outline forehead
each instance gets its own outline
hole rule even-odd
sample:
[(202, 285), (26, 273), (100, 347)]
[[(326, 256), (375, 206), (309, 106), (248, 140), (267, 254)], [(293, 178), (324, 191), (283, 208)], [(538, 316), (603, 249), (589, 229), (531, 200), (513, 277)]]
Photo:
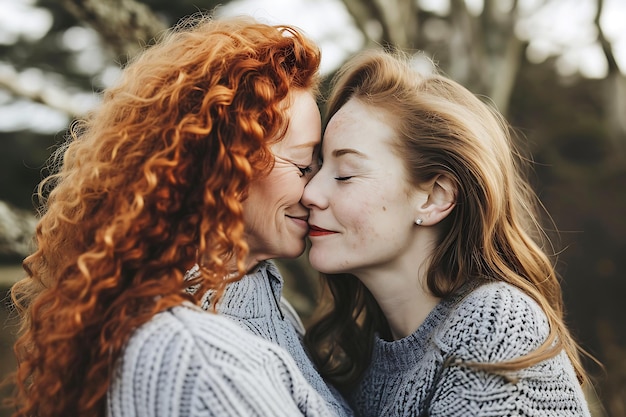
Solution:
[(324, 134), (324, 139), (322, 145), (325, 153), (327, 148), (335, 149), (345, 147), (369, 149), (373, 151), (382, 150), (391, 150), (396, 133), (390, 125), (389, 118), (385, 118), (385, 112), (380, 112), (374, 107), (355, 99), (350, 99), (331, 117)]
[(314, 97), (310, 92), (303, 90), (295, 90), (286, 100), (287, 108), (285, 113), (289, 123), (283, 139), (271, 147), (275, 149), (283, 150), (290, 149), (310, 149), (318, 145), (321, 140), (321, 116)]

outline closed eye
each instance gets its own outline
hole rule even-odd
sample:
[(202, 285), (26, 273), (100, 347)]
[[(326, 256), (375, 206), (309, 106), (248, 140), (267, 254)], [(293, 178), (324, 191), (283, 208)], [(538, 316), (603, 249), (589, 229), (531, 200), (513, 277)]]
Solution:
[(346, 181), (352, 178), (352, 176), (345, 176), (343, 177), (335, 177), (335, 180), (340, 181)]
[(310, 164), (311, 165), (305, 166), (300, 166), (294, 163), (293, 164), (300, 172), (300, 177), (305, 177), (305, 176), (309, 178), (316, 174), (320, 169), (320, 165), (315, 161)]
[(301, 174), (301, 176), (304, 176), (312, 173), (313, 171), (313, 170), (312, 166), (308, 166), (304, 167), (296, 166), (299, 170)]

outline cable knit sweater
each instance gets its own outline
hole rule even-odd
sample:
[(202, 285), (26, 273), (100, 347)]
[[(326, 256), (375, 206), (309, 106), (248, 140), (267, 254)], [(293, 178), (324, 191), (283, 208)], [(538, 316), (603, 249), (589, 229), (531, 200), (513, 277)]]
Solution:
[[(252, 272), (236, 282), (229, 284), (217, 306), (218, 313), (233, 320), (249, 332), (276, 344), (289, 352), (307, 381), (312, 387), (318, 391), (327, 402), (332, 412), (338, 416), (353, 416), (352, 411), (339, 392), (323, 380), (306, 352), (301, 339), (304, 329), (298, 316), (288, 302), (282, 297), (283, 279), (277, 267), (270, 261), (263, 261)], [(203, 296), (202, 308), (210, 309), (211, 291)], [(195, 267), (186, 274), (188, 278), (195, 277), (199, 270)]]
[(332, 416), (324, 400), (304, 379), (289, 354), (275, 345), (250, 334), (226, 318), (206, 312), (190, 304), (185, 304), (157, 314), (133, 333), (116, 365), (107, 397), (107, 416), (112, 417), (133, 417), (268, 416)]
[(496, 362), (519, 357), (538, 347), (547, 338), (549, 328), (546, 317), (536, 302), (513, 286), (503, 283), (488, 283), (440, 302), (416, 331), (405, 338), (395, 341), (376, 340), (371, 365), (351, 399), (355, 412), (362, 416), (422, 416), (469, 417), (484, 416), (589, 417), (590, 413), (581, 388), (577, 381), (572, 365), (564, 351), (552, 358), (528, 368), (509, 374), (508, 378), (462, 366), (458, 361), (479, 362)]

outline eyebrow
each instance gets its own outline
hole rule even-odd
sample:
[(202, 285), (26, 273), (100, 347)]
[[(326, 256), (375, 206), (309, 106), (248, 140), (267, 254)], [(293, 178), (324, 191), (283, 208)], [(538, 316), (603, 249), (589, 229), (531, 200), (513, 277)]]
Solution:
[(337, 158), (344, 155), (348, 155), (350, 154), (358, 156), (362, 158), (366, 158), (365, 154), (362, 153), (354, 149), (348, 148), (343, 148), (341, 149), (333, 150), (332, 155)]

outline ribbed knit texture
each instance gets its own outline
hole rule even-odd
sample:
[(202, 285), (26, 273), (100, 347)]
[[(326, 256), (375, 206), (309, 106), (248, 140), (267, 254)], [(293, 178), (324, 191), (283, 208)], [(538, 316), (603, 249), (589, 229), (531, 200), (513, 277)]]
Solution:
[(226, 318), (202, 310), (189, 303), (158, 314), (133, 333), (116, 365), (107, 398), (107, 415), (111, 417), (139, 417), (246, 416), (332, 416), (324, 400), (304, 379), (290, 355), (276, 345), (251, 335)]
[[(317, 371), (312, 361), (306, 352), (301, 339), (303, 330), (302, 325), (297, 315), (289, 304), (282, 296), (284, 281), (277, 267), (270, 261), (263, 261), (253, 271), (240, 280), (229, 285), (218, 303), (217, 308), (219, 314), (230, 318), (251, 333), (278, 345), (290, 353), (306, 380), (326, 400), (331, 411), (338, 416), (353, 416), (352, 411), (338, 391), (324, 381)], [(211, 292), (203, 297), (202, 308), (209, 310), (210, 306)], [(188, 278), (195, 276), (198, 268), (193, 268), (188, 274)]]
[(587, 404), (571, 363), (564, 351), (550, 359), (504, 377), (470, 368), (454, 363), (444, 367), (443, 363), (449, 358), (469, 362), (496, 362), (519, 357), (540, 346), (549, 334), (549, 326), (545, 315), (537, 303), (518, 289), (506, 283), (488, 283), (442, 301), (413, 334), (396, 341), (376, 340), (371, 365), (351, 399), (356, 414), (365, 417), (371, 416), (494, 417), (516, 416), (525, 417), (590, 417)]

